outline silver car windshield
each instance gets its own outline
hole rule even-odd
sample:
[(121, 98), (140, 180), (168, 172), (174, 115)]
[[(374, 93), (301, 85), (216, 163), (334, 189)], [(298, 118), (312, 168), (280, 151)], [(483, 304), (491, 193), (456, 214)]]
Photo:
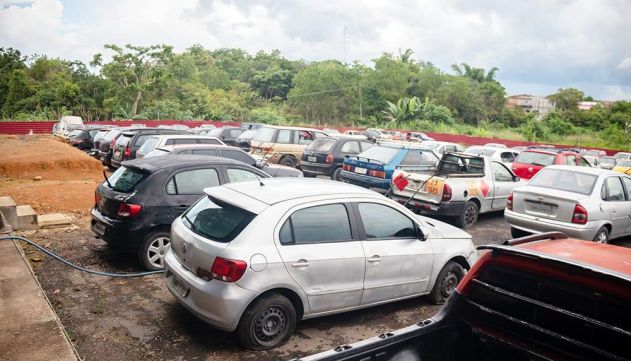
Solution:
[(536, 186), (554, 189), (587, 195), (591, 194), (598, 178), (598, 176), (581, 172), (561, 169), (556, 169), (544, 168), (532, 178), (528, 185), (531, 186)]

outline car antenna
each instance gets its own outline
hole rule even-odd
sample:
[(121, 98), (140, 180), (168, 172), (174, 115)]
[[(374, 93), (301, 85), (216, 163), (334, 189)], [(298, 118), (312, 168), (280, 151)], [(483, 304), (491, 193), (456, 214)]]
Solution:
[(110, 182), (107, 176), (105, 169), (103, 169), (103, 175), (105, 179), (106, 182), (111, 189), (115, 189), (114, 188)]

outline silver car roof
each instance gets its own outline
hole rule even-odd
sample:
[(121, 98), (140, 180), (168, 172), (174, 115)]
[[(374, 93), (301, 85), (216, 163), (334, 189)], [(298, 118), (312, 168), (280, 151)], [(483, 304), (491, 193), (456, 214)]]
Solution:
[(622, 173), (617, 172), (601, 168), (591, 167), (585, 167), (581, 166), (579, 167), (571, 165), (551, 165), (544, 168), (545, 169), (556, 169), (572, 171), (590, 174), (599, 176), (602, 175), (622, 175)]

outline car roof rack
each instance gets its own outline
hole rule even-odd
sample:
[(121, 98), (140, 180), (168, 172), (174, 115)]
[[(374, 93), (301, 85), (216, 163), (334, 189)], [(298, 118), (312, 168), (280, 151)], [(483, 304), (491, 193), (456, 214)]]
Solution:
[(567, 235), (561, 232), (546, 232), (544, 233), (536, 234), (510, 240), (504, 241), (501, 245), (509, 246), (513, 246), (521, 244), (533, 242), (543, 240), (548, 240), (567, 239), (568, 237)]

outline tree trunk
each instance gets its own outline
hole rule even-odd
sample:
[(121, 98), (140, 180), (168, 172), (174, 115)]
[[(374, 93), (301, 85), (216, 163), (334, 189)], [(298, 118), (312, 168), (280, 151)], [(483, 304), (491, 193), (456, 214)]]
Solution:
[(132, 118), (136, 116), (138, 107), (142, 94), (141, 90), (140, 92), (139, 90), (132, 106), (131, 113), (132, 114), (130, 114)]

